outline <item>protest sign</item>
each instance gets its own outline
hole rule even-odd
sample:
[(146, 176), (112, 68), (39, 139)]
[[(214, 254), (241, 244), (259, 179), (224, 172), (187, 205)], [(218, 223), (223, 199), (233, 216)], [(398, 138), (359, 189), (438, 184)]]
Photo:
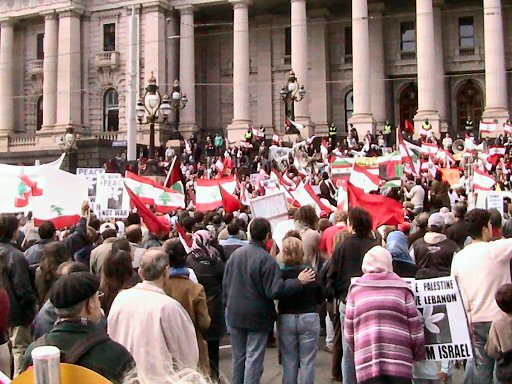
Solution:
[(487, 209), (491, 209), (493, 208), (497, 209), (500, 213), (503, 218), (503, 196), (499, 194), (495, 193), (489, 193), (487, 196)]
[(122, 175), (113, 173), (97, 174), (96, 198), (94, 206), (94, 211), (99, 218), (124, 218), (128, 216), (129, 212), (129, 198), (125, 190)]
[(81, 177), (85, 179), (88, 183), (88, 200), (91, 207), (94, 207), (96, 197), (97, 175), (105, 173), (105, 169), (101, 168), (77, 168), (76, 175)]
[(288, 216), (288, 203), (285, 195), (282, 191), (274, 194), (262, 196), (249, 201), (251, 211), (254, 217), (259, 217), (266, 218), (271, 224), (273, 229), (281, 221), (287, 220)]
[(415, 295), (416, 304), (423, 318), (427, 356), (427, 360), (439, 361), (444, 360), (463, 360), (473, 357), (470, 335), (466, 315), (458, 286), (454, 277), (443, 277), (431, 279), (409, 281)]

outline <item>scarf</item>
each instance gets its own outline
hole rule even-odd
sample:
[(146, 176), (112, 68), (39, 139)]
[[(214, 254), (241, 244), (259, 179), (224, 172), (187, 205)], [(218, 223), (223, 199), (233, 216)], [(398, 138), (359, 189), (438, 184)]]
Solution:
[(182, 267), (180, 268), (170, 268), (169, 273), (169, 277), (174, 277), (172, 276), (181, 277), (189, 278), (190, 272), (187, 267)]
[(376, 273), (393, 272), (392, 261), (392, 257), (390, 253), (384, 248), (380, 246), (375, 246), (368, 251), (365, 255), (363, 259), (362, 268), (363, 273)]
[(393, 260), (404, 262), (412, 264), (415, 264), (411, 257), (409, 253), (408, 246), (408, 241), (406, 235), (402, 232), (398, 231), (394, 231), (389, 233), (386, 242), (386, 249), (391, 253)]
[(197, 258), (202, 258), (211, 259), (212, 255), (209, 249), (211, 238), (211, 232), (205, 229), (195, 231), (192, 236), (193, 241), (191, 253)]

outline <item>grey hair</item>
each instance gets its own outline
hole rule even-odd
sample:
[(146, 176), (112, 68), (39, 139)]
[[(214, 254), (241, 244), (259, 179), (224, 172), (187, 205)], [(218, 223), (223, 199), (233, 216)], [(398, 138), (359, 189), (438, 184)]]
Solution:
[(55, 308), (56, 315), (60, 318), (70, 318), (77, 317), (80, 313), (89, 299), (86, 300), (81, 302), (70, 307), (64, 308)]
[(150, 281), (154, 281), (160, 278), (166, 267), (169, 266), (169, 261), (167, 256), (161, 249), (155, 250), (152, 249), (145, 252), (142, 256), (140, 263), (139, 273), (143, 280)]

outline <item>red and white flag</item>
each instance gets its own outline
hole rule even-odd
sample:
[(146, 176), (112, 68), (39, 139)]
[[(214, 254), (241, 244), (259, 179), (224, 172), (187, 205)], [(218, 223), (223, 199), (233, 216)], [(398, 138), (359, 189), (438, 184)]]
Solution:
[(427, 155), (434, 155), (439, 151), (439, 147), (435, 144), (432, 143), (422, 142), (421, 149), (422, 154)]
[(222, 203), (222, 198), (219, 186), (221, 184), (226, 192), (233, 194), (236, 188), (236, 179), (232, 177), (225, 177), (227, 178), (213, 179), (198, 179), (196, 183), (196, 205), (195, 207), (197, 211), (208, 211), (217, 209)]
[(304, 206), (309, 205), (315, 208), (318, 215), (328, 214), (328, 213), (332, 212), (332, 207), (325, 205), (315, 193), (312, 188), (310, 184), (300, 183), (296, 190), (292, 192), (293, 196), (300, 205), (300, 206)]
[(366, 169), (354, 163), (353, 169), (350, 175), (350, 183), (358, 188), (362, 189), (366, 193), (377, 190), (383, 184), (383, 180), (378, 176), (370, 172)]
[(482, 171), (475, 166), (474, 168), (473, 181), (473, 187), (475, 191), (487, 191), (492, 189), (496, 183), (496, 181), (494, 178), (484, 171)]
[(505, 146), (501, 145), (497, 146), (489, 146), (488, 149), (488, 153), (490, 156), (495, 155), (499, 155), (504, 156), (506, 152), (506, 150)]
[(176, 223), (176, 230), (177, 230), (180, 241), (184, 248), (187, 253), (190, 253), (192, 250), (192, 246), (193, 242), (191, 238), (179, 223)]
[(510, 123), (506, 122), (504, 125), (504, 132), (510, 134), (512, 134), (512, 123)]
[(224, 165), (220, 158), (218, 158), (215, 164), (215, 168), (217, 169), (218, 173), (222, 174), (224, 170)]
[(497, 129), (497, 123), (493, 121), (484, 121), (482, 120), (479, 125), (480, 134), (481, 133), (494, 133)]
[(429, 156), (428, 160), (424, 161), (421, 162), (421, 172), (423, 173), (427, 173), (434, 178), (436, 176), (437, 168), (437, 167), (433, 161), (431, 156)]

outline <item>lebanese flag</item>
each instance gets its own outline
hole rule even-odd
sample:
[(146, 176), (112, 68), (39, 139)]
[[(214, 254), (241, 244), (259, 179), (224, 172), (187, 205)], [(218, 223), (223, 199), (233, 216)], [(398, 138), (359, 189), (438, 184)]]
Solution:
[(410, 133), (414, 133), (414, 127), (413, 123), (409, 120), (405, 120), (405, 132)]
[(164, 187), (155, 181), (151, 179), (137, 175), (126, 170), (124, 182), (139, 198), (143, 203), (155, 206), (156, 211), (165, 214), (177, 209), (181, 209), (185, 208), (185, 195), (174, 190)]
[(252, 128), (252, 132), (253, 136), (257, 137), (258, 138), (264, 138), (265, 134), (258, 128), (254, 126)]
[(370, 172), (366, 169), (356, 164), (354, 164), (350, 177), (349, 182), (353, 185), (361, 189), (366, 193), (373, 191), (378, 190), (381, 185), (383, 181), (380, 177)]
[(89, 186), (87, 180), (74, 174), (57, 169), (48, 168), (41, 171), (37, 177), (34, 175), (32, 180), (40, 189), (41, 194), (31, 198), (31, 203), (35, 225), (37, 226), (46, 221), (50, 221), (59, 229), (72, 226), (77, 223), (80, 218), (82, 203), (88, 199), (88, 190)]
[(220, 157), (217, 161), (216, 160), (215, 166), (220, 176), (224, 176), (228, 169), (231, 169), (233, 165), (232, 162), (231, 157), (227, 156), (221, 161)]
[(496, 180), (491, 176), (485, 172), (480, 170), (475, 166), (474, 168), (473, 181), (473, 187), (475, 191), (487, 191), (492, 189), (496, 183)]
[(338, 185), (337, 204), (338, 209), (345, 210), (343, 211), (348, 211), (348, 180), (341, 180), (336, 184)]
[(171, 162), (171, 165), (163, 185), (167, 188), (177, 191), (184, 194), (183, 177), (177, 156), (176, 154)]
[(187, 253), (191, 253), (193, 241), (190, 237), (179, 223), (176, 223), (176, 230), (177, 230), (180, 241), (184, 248)]
[(435, 144), (431, 143), (422, 142), (421, 149), (422, 154), (427, 155), (434, 155), (439, 151), (439, 147)]
[(232, 177), (224, 177), (226, 178), (214, 179), (198, 179), (196, 183), (196, 205), (195, 207), (197, 211), (209, 211), (217, 209), (222, 203), (222, 197), (219, 185), (221, 185), (226, 192), (233, 194), (236, 188), (236, 180)]
[(366, 194), (360, 189), (348, 182), (347, 186), (348, 200), (349, 207), (353, 208), (357, 207), (366, 209), (372, 217), (373, 230), (384, 224), (391, 225), (397, 225), (404, 222), (404, 216), (401, 204), (395, 200), (381, 195), (371, 194)]
[(332, 208), (323, 203), (313, 190), (310, 184), (300, 183), (296, 190), (291, 193), (298, 203), (302, 206), (310, 205), (315, 209), (316, 213), (320, 216), (332, 212)]
[(244, 206), (249, 206), (249, 202), (251, 198), (250, 194), (245, 185), (246, 184), (242, 184), (241, 186), (240, 184), (240, 200), (241, 204), (246, 205)]
[(294, 127), (299, 130), (304, 128), (305, 127), (301, 124), (297, 123), (287, 116), (286, 115), (285, 125), (289, 127), (293, 126)]
[(496, 166), (499, 161), (499, 159), (505, 155), (506, 151), (505, 147), (503, 146), (489, 146), (488, 149), (488, 156), (487, 161)]
[(433, 177), (435, 177), (437, 169), (436, 165), (435, 164), (432, 160), (432, 158), (433, 157), (429, 156), (428, 160), (424, 161), (421, 162), (421, 171), (424, 173), (428, 173)]
[(158, 218), (140, 199), (129, 187), (125, 185), (125, 188), (130, 198), (130, 206), (137, 209), (137, 212), (150, 232), (152, 233), (156, 233), (160, 231), (164, 232), (169, 230), (170, 226), (169, 224), (165, 225), (163, 221)]
[(441, 164), (447, 168), (449, 168), (453, 165), (455, 164), (455, 160), (451, 154), (446, 150), (444, 149), (440, 149), (438, 153), (435, 156), (436, 161)]
[(237, 211), (241, 209), (241, 206), (239, 198), (233, 194), (229, 193), (219, 184), (219, 188), (221, 195), (222, 201), (222, 205), (225, 211), (229, 213)]
[(512, 123), (510, 123), (506, 122), (505, 124), (504, 122), (504, 131), (505, 133), (512, 134)]
[(481, 133), (492, 133), (496, 131), (497, 129), (497, 124), (493, 121), (484, 121), (482, 120), (479, 125), (480, 134)]
[(215, 164), (215, 168), (217, 169), (218, 173), (222, 174), (224, 170), (224, 165), (220, 158), (219, 157)]

